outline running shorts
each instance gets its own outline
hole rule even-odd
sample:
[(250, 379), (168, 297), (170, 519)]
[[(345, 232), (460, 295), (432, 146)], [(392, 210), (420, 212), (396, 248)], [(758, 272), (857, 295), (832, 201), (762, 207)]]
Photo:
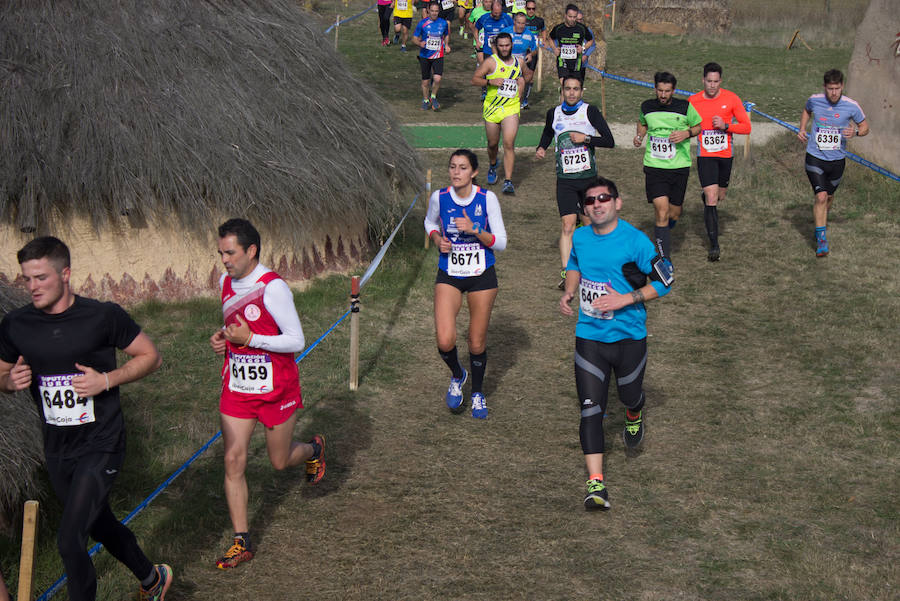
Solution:
[(833, 161), (825, 161), (807, 153), (805, 157), (805, 169), (810, 183), (815, 194), (825, 191), (828, 195), (833, 195), (840, 183), (842, 179), (845, 166), (845, 159), (841, 159)]
[(597, 182), (596, 178), (593, 177), (589, 178), (557, 178), (556, 188), (558, 209), (561, 217), (570, 214), (582, 214), (583, 210), (583, 202), (586, 190)]
[(444, 60), (443, 57), (435, 59), (429, 59), (419, 56), (418, 58), (420, 64), (422, 80), (425, 81), (430, 80), (433, 74), (441, 77), (443, 73), (443, 64)]
[(457, 277), (449, 276), (443, 269), (438, 269), (435, 284), (448, 284), (455, 287), (463, 293), (494, 289), (498, 289), (498, 282), (493, 264), (481, 274), (477, 276), (467, 277)]
[(652, 203), (654, 198), (666, 196), (669, 200), (669, 204), (679, 206), (683, 204), (690, 171), (690, 167), (686, 167), (674, 169), (666, 169), (644, 166), (646, 195), (649, 203)]
[(701, 187), (705, 187), (713, 185), (717, 185), (721, 188), (727, 188), (729, 185), (733, 162), (733, 157), (702, 157), (697, 157), (697, 170)]
[(258, 419), (265, 427), (270, 428), (284, 423), (292, 416), (294, 412), (303, 407), (302, 397), (295, 400), (275, 401), (237, 400), (226, 398), (220, 398), (220, 412), (228, 416), (243, 419)]
[(520, 104), (518, 101), (506, 106), (487, 108), (489, 107), (484, 107), (483, 112), (483, 117), (485, 121), (499, 124), (506, 118), (512, 116), (518, 116), (520, 113)]
[(398, 17), (394, 16), (394, 24), (399, 24), (406, 28), (407, 30), (411, 28), (412, 21), (412, 17)]

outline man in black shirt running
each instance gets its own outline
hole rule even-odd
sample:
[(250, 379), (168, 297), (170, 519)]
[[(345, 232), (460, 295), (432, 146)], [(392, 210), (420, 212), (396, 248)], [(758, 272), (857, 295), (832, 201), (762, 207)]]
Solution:
[[(125, 457), (125, 431), (118, 386), (144, 377), (161, 366), (161, 357), (152, 341), (120, 306), (74, 295), (70, 287), (70, 257), (68, 247), (55, 237), (39, 237), (26, 244), (17, 255), (32, 303), (8, 313), (0, 324), (0, 389), (9, 393), (29, 389), (44, 419), (43, 428), (44, 451), (50, 481), (63, 506), (57, 540), (66, 573), (70, 601), (91, 601), (96, 598), (97, 578), (86, 547), (89, 536), (104, 545), (114, 557), (127, 566), (141, 583), (140, 598), (152, 601), (162, 601), (174, 578), (169, 565), (151, 563), (138, 545), (134, 534), (114, 517), (108, 502), (108, 495)], [(132, 358), (117, 368), (116, 352), (117, 347)]]

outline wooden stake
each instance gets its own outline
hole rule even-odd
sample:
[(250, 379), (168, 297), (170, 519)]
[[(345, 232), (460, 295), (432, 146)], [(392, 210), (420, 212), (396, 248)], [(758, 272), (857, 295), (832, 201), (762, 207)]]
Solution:
[(612, 1), (611, 23), (611, 32), (615, 31), (616, 6), (616, 0)]
[[(432, 181), (432, 169), (429, 168), (426, 173), (425, 200), (426, 207), (431, 195)], [(430, 236), (428, 232), (425, 232), (424, 247), (427, 250), (430, 246)]]
[(542, 47), (538, 45), (538, 60), (536, 70), (536, 80), (537, 78), (536, 87), (537, 91), (540, 92), (542, 88), (543, 70), (544, 55), (544, 51)]
[(336, 16), (334, 31), (334, 48), (337, 52), (338, 48), (338, 36), (340, 24), (340, 15)]
[(23, 530), (18, 582), (17, 601), (31, 601), (34, 575), (34, 565), (36, 557), (36, 536), (38, 520), (38, 513), (39, 503), (33, 499), (25, 502), (24, 511)]
[[(743, 158), (745, 161), (749, 159), (750, 155), (751, 134), (748, 133), (745, 138), (744, 146), (743, 151)], [(751, 111), (747, 110), (748, 119), (752, 120)]]
[(359, 309), (360, 279), (358, 275), (351, 278), (351, 312), (350, 335), (350, 361), (349, 370), (350, 374), (349, 387), (351, 391), (357, 390), (358, 386), (359, 362)]

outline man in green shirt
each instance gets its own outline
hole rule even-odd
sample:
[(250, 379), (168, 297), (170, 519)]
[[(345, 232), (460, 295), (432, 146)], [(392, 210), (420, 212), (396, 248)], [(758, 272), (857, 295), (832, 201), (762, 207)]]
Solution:
[(643, 162), (645, 177), (645, 185), (648, 202), (655, 206), (655, 223), (654, 238), (660, 254), (671, 260), (671, 231), (681, 213), (691, 164), (690, 138), (700, 134), (701, 116), (687, 100), (672, 97), (676, 87), (676, 78), (669, 72), (657, 72), (654, 76), (656, 97), (643, 102), (635, 136), (633, 142), (635, 147), (640, 147), (646, 135), (647, 141)]

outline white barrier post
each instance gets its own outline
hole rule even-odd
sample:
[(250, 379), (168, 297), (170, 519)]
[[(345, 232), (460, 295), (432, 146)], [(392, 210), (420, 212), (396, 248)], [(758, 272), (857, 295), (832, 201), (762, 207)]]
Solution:
[(17, 601), (31, 601), (34, 575), (34, 565), (36, 557), (36, 535), (38, 519), (38, 501), (30, 500), (25, 502), (23, 525), (23, 531), (18, 582)]
[(351, 278), (351, 302), (350, 345), (350, 364), (349, 368), (350, 374), (349, 387), (351, 391), (357, 390), (358, 386), (359, 360), (359, 311), (360, 279), (358, 275)]
[(337, 15), (336, 17), (334, 29), (334, 48), (336, 52), (338, 49), (338, 36), (340, 24), (340, 15)]
[(601, 74), (600, 78), (601, 90), (601, 112), (605, 120), (607, 114), (606, 107), (605, 81), (605, 77)]
[(536, 77), (537, 81), (536, 86), (537, 91), (540, 92), (542, 88), (543, 70), (544, 53), (541, 46), (539, 45), (537, 50), (538, 54), (538, 60), (536, 70)]

